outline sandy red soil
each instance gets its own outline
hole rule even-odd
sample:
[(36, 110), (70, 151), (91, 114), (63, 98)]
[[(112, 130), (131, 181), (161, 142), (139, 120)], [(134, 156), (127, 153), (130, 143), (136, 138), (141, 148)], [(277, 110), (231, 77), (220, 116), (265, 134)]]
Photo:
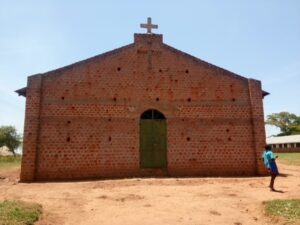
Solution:
[(275, 187), (282, 192), (272, 192), (268, 189), (269, 177), (233, 178), (162, 178), (102, 180), (94, 181), (68, 182), (17, 183), (19, 169), (12, 169), (0, 170), (0, 201), (7, 199), (16, 199), (40, 203), (43, 207), (43, 216), (38, 225), (54, 224), (61, 225), (65, 224), (74, 225), (154, 225), (163, 225), (167, 224), (174, 225), (214, 225), (219, 224), (230, 225), (242, 225), (253, 224), (257, 225), (274, 224), (284, 224), (281, 220), (272, 220), (264, 214), (262, 202), (266, 200), (277, 199), (300, 198), (300, 167), (283, 165), (279, 164), (279, 168), (284, 175), (276, 179)]

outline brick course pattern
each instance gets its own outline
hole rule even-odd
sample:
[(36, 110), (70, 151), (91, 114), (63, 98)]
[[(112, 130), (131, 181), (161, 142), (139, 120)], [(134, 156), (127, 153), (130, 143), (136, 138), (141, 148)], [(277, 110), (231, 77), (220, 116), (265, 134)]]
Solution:
[[(172, 176), (239, 176), (262, 175), (266, 173), (260, 159), (265, 143), (265, 135), (263, 113), (263, 94), (260, 81), (245, 78), (191, 56), (163, 43), (161, 34), (135, 34), (135, 43), (50, 72), (29, 76), (26, 91), (26, 109), (23, 156), (21, 172), (21, 181), (72, 179), (145, 176), (167, 175)], [(165, 115), (167, 123), (167, 169), (141, 169), (139, 151), (139, 125), (141, 113), (149, 109), (156, 109)]]

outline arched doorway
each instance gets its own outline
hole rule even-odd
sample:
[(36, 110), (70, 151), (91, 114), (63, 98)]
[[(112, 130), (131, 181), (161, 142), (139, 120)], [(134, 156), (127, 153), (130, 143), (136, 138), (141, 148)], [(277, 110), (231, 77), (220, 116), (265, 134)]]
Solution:
[(167, 168), (167, 134), (166, 119), (164, 115), (160, 112), (154, 109), (150, 109), (141, 114), (140, 120), (140, 168)]

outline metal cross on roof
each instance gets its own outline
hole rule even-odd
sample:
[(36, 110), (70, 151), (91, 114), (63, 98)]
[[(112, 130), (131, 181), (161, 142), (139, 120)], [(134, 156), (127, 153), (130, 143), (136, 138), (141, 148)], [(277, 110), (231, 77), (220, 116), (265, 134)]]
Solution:
[(151, 17), (148, 17), (147, 20), (147, 24), (140, 24), (140, 27), (143, 28), (147, 28), (147, 33), (151, 34), (151, 32), (152, 34), (151, 29), (157, 29), (158, 27), (158, 25), (156, 25), (152, 24), (151, 19)]

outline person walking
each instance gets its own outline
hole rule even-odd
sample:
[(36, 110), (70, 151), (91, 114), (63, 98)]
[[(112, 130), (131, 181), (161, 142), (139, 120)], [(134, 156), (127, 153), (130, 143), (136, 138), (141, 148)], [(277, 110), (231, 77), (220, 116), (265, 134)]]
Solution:
[(262, 159), (264, 163), (264, 164), (268, 171), (271, 177), (270, 183), (269, 186), (271, 191), (275, 191), (274, 184), (275, 179), (279, 174), (278, 168), (275, 161), (278, 156), (275, 156), (270, 145), (266, 145), (265, 148), (265, 149), (262, 155)]

